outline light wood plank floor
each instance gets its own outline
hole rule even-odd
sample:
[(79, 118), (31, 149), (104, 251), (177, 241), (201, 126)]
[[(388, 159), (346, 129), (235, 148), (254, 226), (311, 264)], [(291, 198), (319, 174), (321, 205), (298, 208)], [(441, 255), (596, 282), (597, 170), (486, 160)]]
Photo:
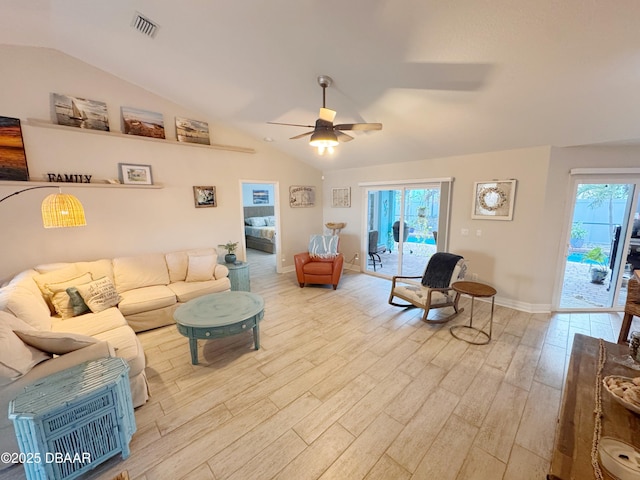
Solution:
[[(575, 333), (583, 333), (615, 341), (622, 321), (619, 314), (530, 314), (496, 306), (493, 341), (486, 346), (473, 346), (452, 337), (448, 326), (467, 322), (470, 302), (463, 298), (465, 312), (445, 326), (425, 325), (420, 319), (420, 311), (388, 306), (389, 281), (346, 270), (337, 292), (328, 287), (298, 287), (294, 273), (276, 275), (272, 256), (251, 255), (252, 290), (266, 298), (265, 316), (261, 326), (261, 350), (252, 350), (251, 332), (226, 339), (199, 342), (200, 365), (191, 366), (188, 341), (171, 326), (139, 334), (147, 355), (151, 400), (135, 411), (138, 430), (131, 443), (131, 455), (125, 462), (116, 456), (88, 476), (93, 479), (109, 479), (126, 469), (131, 479), (280, 479), (284, 480), (331, 479), (541, 480), (548, 470), (570, 346)], [(488, 322), (488, 303), (476, 302), (475, 320), (481, 324)]]

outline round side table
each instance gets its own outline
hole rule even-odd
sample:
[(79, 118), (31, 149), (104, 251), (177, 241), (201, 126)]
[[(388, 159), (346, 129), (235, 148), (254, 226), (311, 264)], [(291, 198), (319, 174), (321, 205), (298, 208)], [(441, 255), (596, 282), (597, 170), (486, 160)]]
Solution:
[[(457, 293), (467, 295), (471, 297), (471, 305), (469, 325), (457, 325), (450, 327), (450, 333), (457, 339), (465, 341), (471, 344), (478, 345), (488, 344), (492, 337), (492, 329), (494, 309), (494, 303), (496, 291), (493, 287), (481, 283), (468, 281), (454, 282), (451, 286)], [(489, 324), (489, 331), (488, 333), (478, 328), (473, 326), (474, 299), (480, 297), (491, 297), (491, 312)], [(486, 336), (486, 341), (474, 341), (466, 339), (456, 335), (456, 331), (463, 330), (463, 329), (472, 330)]]
[(232, 291), (250, 291), (250, 285), (249, 264), (246, 262), (238, 262), (234, 263), (225, 263), (224, 265), (228, 268), (229, 272), (228, 277), (230, 281)]

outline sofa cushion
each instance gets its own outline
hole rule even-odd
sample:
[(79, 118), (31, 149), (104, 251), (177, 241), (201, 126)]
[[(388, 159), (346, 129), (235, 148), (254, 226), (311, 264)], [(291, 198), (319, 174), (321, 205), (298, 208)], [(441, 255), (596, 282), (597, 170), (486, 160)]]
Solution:
[(107, 342), (114, 347), (116, 355), (117, 356), (127, 361), (130, 367), (129, 377), (134, 377), (144, 370), (145, 366), (145, 360), (143, 348), (138, 338), (133, 330), (128, 325), (120, 327), (95, 335), (95, 338)]
[(0, 312), (0, 386), (7, 385), (27, 373), (37, 364), (43, 361), (50, 359), (51, 355), (24, 343), (14, 332), (14, 330), (22, 330), (27, 331), (35, 329), (11, 314), (7, 312)]
[(167, 285), (170, 281), (166, 260), (164, 254), (150, 254), (130, 257), (120, 257), (113, 260), (114, 277), (117, 290), (120, 293), (139, 288), (158, 285)]
[(108, 277), (103, 277), (88, 283), (75, 286), (81, 296), (86, 304), (93, 313), (98, 313), (112, 307), (117, 306), (121, 299), (112, 282)]
[(317, 275), (331, 275), (333, 270), (333, 262), (329, 261), (313, 261), (304, 265), (303, 270), (304, 274)]
[[(31, 326), (40, 330), (51, 330), (51, 312), (40, 292), (36, 294), (32, 290), (27, 288), (21, 283), (11, 284), (0, 289), (0, 309), (11, 313)], [(31, 284), (35, 283), (31, 280)]]
[(177, 303), (176, 296), (172, 290), (168, 287), (163, 285), (157, 285), (126, 291), (121, 294), (121, 300), (119, 304), (119, 310), (125, 316), (142, 312), (163, 308)]
[(205, 255), (212, 254), (217, 257), (217, 251), (213, 248), (203, 248), (201, 249), (194, 249), (186, 251), (179, 251), (168, 253), (165, 256), (171, 283), (175, 282), (184, 281), (186, 277), (188, 268), (188, 258), (189, 254), (194, 255)]
[(98, 313), (90, 313), (80, 316), (67, 319), (53, 318), (52, 327), (52, 331), (63, 332), (72, 332), (92, 336), (122, 326), (127, 325), (127, 321), (117, 308), (113, 307)]
[(199, 282), (213, 279), (214, 270), (217, 263), (217, 257), (212, 254), (204, 255), (198, 255), (188, 254), (188, 263), (187, 274), (185, 280), (187, 282)]
[(45, 284), (46, 289), (51, 295), (51, 302), (53, 305), (57, 314), (62, 318), (74, 317), (74, 311), (72, 302), (67, 290), (70, 287), (74, 287), (91, 282), (93, 279), (90, 273), (85, 273), (85, 274), (57, 283), (49, 283)]
[(222, 292), (230, 289), (230, 282), (228, 278), (223, 278), (216, 280), (212, 280), (201, 282), (177, 282), (173, 283), (168, 286), (175, 294), (179, 302), (183, 303), (206, 294)]
[(44, 352), (61, 355), (77, 350), (98, 342), (98, 340), (92, 337), (74, 333), (66, 332), (46, 332), (34, 330), (14, 330), (14, 332), (24, 343)]

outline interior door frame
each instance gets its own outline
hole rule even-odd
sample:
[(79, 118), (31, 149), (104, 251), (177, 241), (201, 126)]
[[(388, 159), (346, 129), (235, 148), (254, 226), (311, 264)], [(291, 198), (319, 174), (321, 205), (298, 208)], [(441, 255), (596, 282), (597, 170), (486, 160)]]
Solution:
[(246, 244), (246, 240), (244, 231), (244, 205), (243, 190), (244, 184), (261, 184), (273, 186), (274, 194), (274, 208), (276, 239), (276, 251), (274, 255), (275, 261), (276, 273), (282, 273), (282, 262), (278, 261), (278, 257), (280, 256), (282, 251), (281, 238), (281, 220), (279, 188), (279, 181), (275, 180), (263, 180), (239, 179), (240, 201), (239, 211), (240, 223), (240, 234), (243, 257), (247, 258), (246, 253), (247, 249)]

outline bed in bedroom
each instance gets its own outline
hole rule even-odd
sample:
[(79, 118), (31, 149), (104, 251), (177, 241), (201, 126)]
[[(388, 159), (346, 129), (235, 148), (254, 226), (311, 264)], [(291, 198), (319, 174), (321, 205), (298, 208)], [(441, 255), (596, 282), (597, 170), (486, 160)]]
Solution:
[(275, 227), (274, 206), (245, 206), (244, 211), (245, 233), (246, 247), (270, 253), (275, 253)]

